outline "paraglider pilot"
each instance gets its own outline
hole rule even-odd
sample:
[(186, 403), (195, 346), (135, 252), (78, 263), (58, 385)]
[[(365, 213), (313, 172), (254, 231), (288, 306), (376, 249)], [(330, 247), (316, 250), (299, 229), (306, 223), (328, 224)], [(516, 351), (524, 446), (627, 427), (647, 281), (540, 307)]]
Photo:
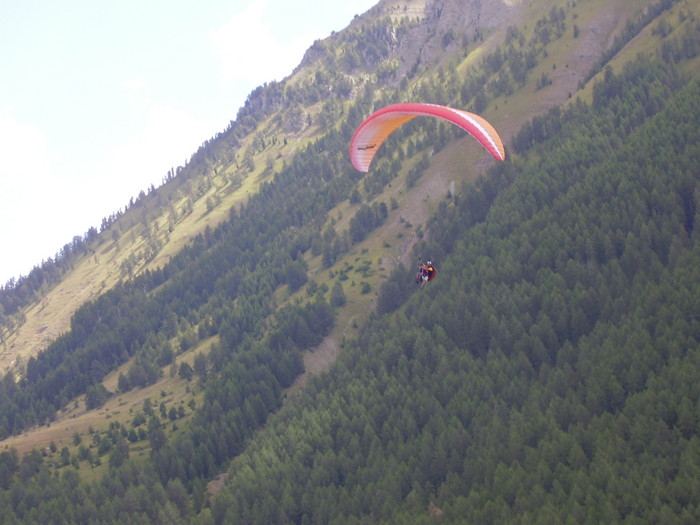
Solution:
[(426, 263), (420, 262), (419, 267), (418, 273), (416, 276), (416, 282), (421, 285), (421, 287), (425, 285), (425, 283), (433, 279), (435, 275), (436, 271), (434, 266), (430, 258)]

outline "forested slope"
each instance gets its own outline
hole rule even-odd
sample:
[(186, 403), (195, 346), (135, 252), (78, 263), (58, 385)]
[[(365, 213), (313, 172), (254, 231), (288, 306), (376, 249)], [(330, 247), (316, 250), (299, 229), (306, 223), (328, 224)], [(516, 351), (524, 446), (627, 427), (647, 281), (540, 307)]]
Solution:
[[(176, 406), (169, 391), (105, 415), (100, 427), (21, 457), (10, 447), (0, 451), (0, 523), (312, 523), (531, 522), (698, 521), (698, 370), (700, 254), (697, 246), (700, 91), (697, 76), (700, 24), (679, 2), (663, 0), (628, 24), (607, 60), (619, 60), (585, 89), (584, 98), (528, 121), (508, 144), (508, 159), (475, 182), (434, 197), (434, 216), (428, 225), (407, 225), (413, 213), (394, 200), (443, 169), (466, 181), (473, 175), (449, 157), (462, 133), (455, 128), (424, 121), (393, 134), (372, 172), (361, 178), (347, 162), (347, 144), (353, 130), (372, 109), (407, 96), (474, 109), (501, 106), (512, 112), (550, 86), (548, 61), (580, 15), (576, 4), (533, 14), (534, 28), (511, 27), (504, 44), (477, 51), (478, 63), (464, 47), (464, 63), (423, 76), (415, 67), (405, 81), (391, 82), (394, 39), (423, 26), (419, 20), (379, 18), (333, 38), (338, 47), (318, 43), (306, 59), (328, 68), (285, 85), (275, 83), (252, 94), (236, 125), (192, 157), (202, 172), (180, 182), (201, 197), (225, 179), (229, 191), (242, 173), (255, 180), (257, 189), (160, 266), (135, 258), (142, 269), (76, 311), (68, 331), (28, 363), (20, 380), (8, 372), (0, 383), (0, 438), (55, 425), (66, 407), (84, 398), (87, 408), (142, 392), (169, 374), (187, 400)], [(376, 276), (362, 298), (372, 321), (346, 340), (336, 368), (313, 381), (303, 395), (284, 404), (286, 390), (303, 369), (302, 355), (332, 329), (353, 276), (365, 279), (367, 247), (403, 242), (406, 234), (424, 238), (413, 255), (432, 256), (438, 265), (438, 278), (420, 290), (412, 284), (412, 269), (400, 268), (385, 280)], [(294, 124), (323, 131), (300, 139), (293, 156), (271, 147), (279, 127)], [(643, 31), (656, 48), (622, 69), (621, 51)], [(158, 191), (130, 216), (158, 216)], [(207, 482), (228, 469), (228, 481), (219, 495), (207, 490)], [(104, 378), (120, 366), (115, 392), (106, 391)], [(378, 64), (385, 68), (372, 85), (365, 72)], [(658, 22), (652, 39), (649, 24), (666, 12), (667, 27)], [(156, 242), (166, 227), (143, 227)], [(392, 221), (402, 230), (379, 230)]]
[[(593, 106), (578, 104), (548, 116), (547, 125), (557, 133), (444, 208), (432, 225), (432, 250), (450, 254), (442, 262), (439, 278), (411, 298), (401, 309), (374, 322), (342, 357), (342, 363), (330, 374), (314, 382), (306, 400), (274, 420), (263, 438), (231, 467), (228, 487), (214, 502), (213, 513), (219, 523), (504, 523), (620, 522), (626, 521), (695, 523), (700, 517), (697, 495), (700, 484), (699, 400), (700, 348), (700, 247), (697, 233), (700, 153), (700, 83), (696, 80), (676, 94), (680, 82), (674, 68), (640, 59), (619, 76), (611, 73), (596, 87)], [(489, 208), (481, 220), (473, 210)]]

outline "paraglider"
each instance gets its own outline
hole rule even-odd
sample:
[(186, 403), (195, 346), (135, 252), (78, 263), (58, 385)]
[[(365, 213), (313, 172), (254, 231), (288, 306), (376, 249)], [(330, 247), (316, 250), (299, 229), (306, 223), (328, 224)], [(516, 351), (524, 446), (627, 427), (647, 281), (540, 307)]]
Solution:
[(367, 172), (376, 152), (387, 137), (402, 124), (418, 116), (428, 116), (437, 117), (457, 125), (473, 136), (496, 160), (503, 161), (505, 157), (505, 151), (502, 141), (492, 125), (480, 116), (462, 110), (440, 105), (421, 103), (400, 103), (385, 107), (373, 113), (357, 128), (350, 142), (350, 156), (353, 167), (362, 172)]
[(428, 282), (434, 279), (436, 274), (436, 270), (431, 260), (428, 260), (426, 263), (420, 262), (418, 272), (416, 275), (416, 283), (422, 287)]

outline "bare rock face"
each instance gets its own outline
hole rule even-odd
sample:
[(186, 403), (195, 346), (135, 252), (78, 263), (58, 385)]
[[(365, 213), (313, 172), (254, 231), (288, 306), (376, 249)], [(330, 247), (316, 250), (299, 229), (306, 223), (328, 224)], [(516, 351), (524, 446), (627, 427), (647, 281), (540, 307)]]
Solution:
[[(516, 24), (520, 13), (525, 7), (522, 0), (380, 0), (377, 5), (361, 15), (357, 15), (349, 27), (365, 24), (388, 17), (397, 21), (408, 18), (411, 27), (398, 38), (391, 28), (384, 28), (388, 32), (384, 37), (385, 52), (399, 64), (392, 78), (397, 84), (401, 79), (445, 62), (455, 55), (482, 46), (492, 37), (497, 42), (508, 26)], [(327, 42), (318, 40), (308, 49), (301, 63), (295, 72), (324, 58), (328, 52)], [(364, 67), (370, 70), (378, 65), (377, 57), (365, 58)]]
[[(426, 65), (438, 63), (450, 58), (454, 53), (461, 52), (472, 43), (482, 44), (485, 35), (495, 28), (504, 28), (514, 22), (522, 7), (522, 0), (425, 0), (420, 24), (412, 29), (409, 36), (401, 41), (398, 53), (400, 61), (398, 78), (401, 78), (411, 70)], [(413, 1), (411, 5), (414, 13), (417, 7)]]
[(435, 19), (441, 28), (451, 28), (462, 31), (467, 30), (477, 31), (490, 29), (510, 20), (515, 13), (520, 9), (521, 0), (429, 0), (426, 4), (426, 14)]

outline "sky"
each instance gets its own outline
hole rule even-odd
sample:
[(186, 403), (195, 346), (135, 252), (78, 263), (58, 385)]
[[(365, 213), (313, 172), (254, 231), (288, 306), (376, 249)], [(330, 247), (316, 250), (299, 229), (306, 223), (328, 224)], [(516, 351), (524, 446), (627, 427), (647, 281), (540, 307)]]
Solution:
[(170, 169), (183, 165), (201, 144), (226, 128), (253, 89), (269, 81), (284, 79), (297, 66), (312, 43), (346, 27), (356, 15), (364, 13), (380, 0), (62, 0), (0, 0), (0, 285), (24, 275), (56, 253), (75, 236), (81, 236), (129, 202), (152, 185), (158, 187)]

